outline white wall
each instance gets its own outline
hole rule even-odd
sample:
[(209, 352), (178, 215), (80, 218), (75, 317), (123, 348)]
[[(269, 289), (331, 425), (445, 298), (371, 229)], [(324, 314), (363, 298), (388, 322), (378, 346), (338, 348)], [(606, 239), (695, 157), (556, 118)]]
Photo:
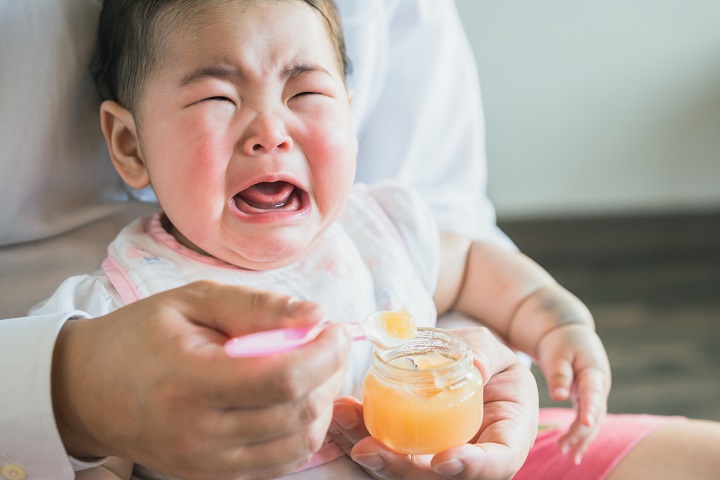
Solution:
[(564, 215), (635, 213), (720, 209), (720, 0), (608, 0), (602, 1), (456, 0), (478, 62), (486, 115), (490, 179), (489, 192), (501, 218)]

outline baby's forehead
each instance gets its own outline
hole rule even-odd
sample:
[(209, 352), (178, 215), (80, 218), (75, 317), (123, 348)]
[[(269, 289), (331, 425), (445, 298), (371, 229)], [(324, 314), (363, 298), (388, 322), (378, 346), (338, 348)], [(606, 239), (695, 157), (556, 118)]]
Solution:
[(205, 34), (229, 17), (241, 15), (253, 15), (264, 6), (271, 6), (275, 9), (281, 9), (288, 6), (286, 17), (297, 13), (298, 6), (305, 12), (310, 13), (317, 18), (320, 22), (308, 22), (303, 25), (309, 30), (322, 28), (332, 45), (337, 49), (336, 35), (342, 36), (340, 24), (332, 21), (317, 5), (322, 4), (331, 6), (336, 15), (335, 5), (332, 0), (189, 0), (183, 1), (170, 2), (165, 9), (155, 19), (155, 25), (146, 26), (156, 32), (156, 44), (164, 44), (165, 35), (170, 34), (194, 37)]
[(307, 12), (319, 21), (302, 22), (303, 28), (307, 30), (321, 31), (325, 44), (334, 54), (339, 72), (345, 77), (346, 63), (341, 28), (339, 21), (332, 21), (316, 4), (326, 4), (333, 8), (333, 16), (337, 14), (332, 0), (204, 0), (199, 1), (173, 2), (163, 14), (159, 16), (154, 27), (154, 40), (149, 47), (154, 51), (150, 52), (156, 59), (156, 67), (168, 66), (174, 57), (173, 53), (182, 52), (196, 45), (199, 39), (211, 37), (212, 42), (223, 42), (222, 36), (218, 30), (219, 25), (233, 15), (253, 15), (264, 6), (271, 6), (276, 9), (288, 6), (288, 12), (285, 16), (297, 15), (298, 5), (303, 11), (303, 17)]

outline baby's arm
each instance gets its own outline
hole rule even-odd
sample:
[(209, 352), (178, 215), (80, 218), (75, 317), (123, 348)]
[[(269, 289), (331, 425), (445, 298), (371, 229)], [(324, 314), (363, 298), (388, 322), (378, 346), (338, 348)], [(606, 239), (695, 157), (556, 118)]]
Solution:
[(605, 414), (610, 385), (610, 368), (604, 348), (594, 329), (593, 317), (583, 303), (561, 286), (542, 268), (523, 254), (493, 245), (471, 241), (453, 234), (443, 234), (440, 277), (435, 297), (439, 312), (452, 309), (473, 317), (491, 328), (511, 346), (532, 356), (539, 364), (547, 380), (551, 396), (556, 401), (572, 398), (578, 410), (577, 419), (559, 442), (559, 448), (578, 462), (597, 432), (599, 421)]
[(133, 465), (130, 461), (116, 457), (110, 457), (104, 464), (96, 467), (81, 471), (76, 472), (75, 480), (130, 480), (132, 475)]

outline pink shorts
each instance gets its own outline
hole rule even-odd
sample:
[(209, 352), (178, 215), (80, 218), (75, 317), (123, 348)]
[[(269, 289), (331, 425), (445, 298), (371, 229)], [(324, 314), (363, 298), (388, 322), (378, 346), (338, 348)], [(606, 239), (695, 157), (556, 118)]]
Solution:
[(631, 449), (649, 434), (659, 427), (670, 422), (680, 420), (685, 417), (674, 417), (630, 414), (626, 415), (608, 415), (603, 423), (597, 436), (585, 454), (580, 465), (576, 465), (566, 456), (560, 454), (556, 446), (557, 440), (572, 422), (576, 412), (570, 409), (552, 408), (540, 409), (540, 425), (544, 427), (538, 434), (536, 441), (524, 465), (513, 480), (603, 480)]

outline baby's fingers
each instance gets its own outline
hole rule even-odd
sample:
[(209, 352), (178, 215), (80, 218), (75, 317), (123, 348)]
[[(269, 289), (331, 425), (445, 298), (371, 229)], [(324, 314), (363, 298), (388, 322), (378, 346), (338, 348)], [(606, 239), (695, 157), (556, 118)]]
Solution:
[(599, 423), (589, 427), (576, 420), (569, 428), (567, 432), (559, 439), (557, 444), (558, 448), (563, 455), (566, 455), (577, 465), (581, 463), (583, 455), (597, 435), (599, 430)]
[(563, 454), (567, 454), (575, 464), (579, 464), (585, 452), (596, 436), (603, 418), (606, 413), (607, 398), (609, 389), (606, 374), (599, 369), (589, 368), (578, 372), (574, 388), (576, 395), (574, 395), (578, 414), (566, 433), (558, 441), (558, 447)]
[(574, 375), (572, 366), (570, 362), (565, 360), (557, 360), (548, 365), (540, 365), (546, 380), (550, 397), (555, 401), (560, 402), (569, 399)]
[(607, 407), (607, 401), (609, 393), (609, 382), (607, 374), (598, 368), (587, 368), (577, 373), (576, 383), (578, 419), (582, 424), (588, 427), (592, 427), (605, 415)]

